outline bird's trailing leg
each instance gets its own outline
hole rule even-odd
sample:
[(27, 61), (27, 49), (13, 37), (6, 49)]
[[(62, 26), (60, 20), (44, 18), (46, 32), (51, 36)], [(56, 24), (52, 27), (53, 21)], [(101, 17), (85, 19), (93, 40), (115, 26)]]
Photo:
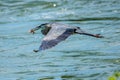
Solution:
[(85, 33), (81, 33), (82, 35), (86, 35), (98, 38), (105, 38), (99, 34), (95, 34)]
[(93, 34), (82, 31), (80, 28), (76, 30), (75, 33), (83, 35), (86, 35), (98, 38), (104, 38), (104, 36), (102, 36), (99, 34)]

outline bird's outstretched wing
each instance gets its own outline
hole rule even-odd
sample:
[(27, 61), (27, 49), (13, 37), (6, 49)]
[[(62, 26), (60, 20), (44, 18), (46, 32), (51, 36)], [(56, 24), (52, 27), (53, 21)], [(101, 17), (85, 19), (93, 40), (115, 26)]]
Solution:
[(63, 28), (64, 29), (60, 28), (61, 29), (57, 28), (52, 28), (48, 34), (44, 37), (42, 42), (39, 48), (39, 51), (42, 50), (48, 49), (53, 47), (59, 43), (60, 42), (64, 40), (74, 33), (74, 29), (72, 28), (67, 28), (69, 29), (65, 28), (67, 29)]

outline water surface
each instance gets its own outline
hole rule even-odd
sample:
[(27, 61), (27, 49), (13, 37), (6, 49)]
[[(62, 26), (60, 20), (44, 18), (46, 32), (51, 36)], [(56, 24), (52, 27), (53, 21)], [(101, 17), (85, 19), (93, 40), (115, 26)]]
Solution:
[[(37, 0), (39, 1), (31, 0), (1, 0), (0, 3), (0, 80), (57, 80), (105, 80), (115, 72), (120, 70), (120, 14), (120, 1), (118, 0), (61, 0)], [(34, 53), (33, 50), (38, 48), (40, 44), (42, 39), (44, 36), (38, 31), (33, 35), (27, 32), (32, 28), (47, 22), (57, 22), (69, 24), (74, 26), (78, 26), (90, 33), (100, 33), (106, 37), (102, 39), (97, 39), (92, 37), (80, 35), (74, 35), (70, 37), (53, 48), (39, 53)]]

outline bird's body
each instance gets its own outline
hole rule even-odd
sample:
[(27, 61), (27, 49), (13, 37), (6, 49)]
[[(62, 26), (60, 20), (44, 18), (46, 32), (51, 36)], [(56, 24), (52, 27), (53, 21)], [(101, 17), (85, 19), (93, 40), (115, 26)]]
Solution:
[(66, 29), (73, 29), (75, 28), (70, 28), (70, 26), (58, 23), (51, 23), (50, 27), (51, 25), (51, 28), (48, 32), (46, 36), (45, 36), (43, 40), (48, 40), (55, 39), (61, 35), (65, 32), (68, 30)]
[(99, 35), (95, 35), (87, 33), (81, 30), (80, 27), (71, 26), (66, 24), (56, 23), (44, 23), (46, 24), (41, 24), (41, 25), (35, 28), (31, 29), (31, 32), (34, 33), (34, 31), (40, 29), (38, 28), (42, 28), (41, 33), (42, 31), (43, 36), (44, 34), (45, 36), (42, 41), (41, 46), (40, 44), (39, 50), (33, 50), (36, 52), (47, 49), (51, 48), (56, 45), (60, 42), (63, 41), (71, 35), (74, 34), (82, 34), (91, 36), (99, 38), (103, 37)]

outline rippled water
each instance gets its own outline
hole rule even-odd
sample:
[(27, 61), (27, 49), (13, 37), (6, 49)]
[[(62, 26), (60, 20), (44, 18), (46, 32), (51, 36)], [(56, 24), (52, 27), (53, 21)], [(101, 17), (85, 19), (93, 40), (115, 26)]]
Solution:
[[(116, 71), (120, 71), (120, 0), (40, 0), (34, 1), (36, 0), (0, 0), (0, 80), (107, 80), (108, 77)], [(70, 37), (66, 40), (55, 47), (51, 49), (39, 53), (35, 53), (31, 50), (38, 48), (40, 44), (43, 37), (44, 37), (39, 31), (34, 35), (28, 33), (28, 30), (42, 23), (49, 22), (54, 22), (52, 21), (59, 22), (69, 24), (75, 26), (79, 26), (83, 29), (89, 32), (94, 33), (100, 33), (106, 37), (102, 39), (97, 39), (92, 37), (80, 35), (74, 35)]]

